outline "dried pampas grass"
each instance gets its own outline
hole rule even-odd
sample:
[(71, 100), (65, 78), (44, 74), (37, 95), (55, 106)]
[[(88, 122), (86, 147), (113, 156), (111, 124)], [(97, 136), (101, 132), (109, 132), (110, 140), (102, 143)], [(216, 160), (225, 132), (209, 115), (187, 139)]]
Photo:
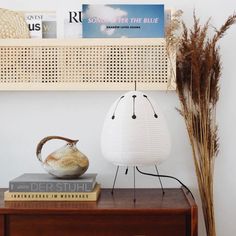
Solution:
[[(222, 70), (218, 44), (217, 43), (224, 35), (227, 30), (236, 22), (236, 15), (234, 14), (228, 18), (219, 30), (215, 30), (215, 34), (210, 39), (207, 35), (209, 27), (209, 20), (202, 26), (199, 20), (194, 13), (194, 23), (192, 28), (188, 29), (184, 23), (180, 24), (179, 13), (175, 18), (170, 28), (166, 30), (167, 50), (168, 54), (176, 53), (176, 78), (177, 92), (181, 106), (180, 113), (184, 118), (188, 133), (192, 149), (193, 158), (197, 177), (199, 190), (201, 198), (205, 224), (208, 236), (216, 236), (214, 211), (213, 192), (213, 183), (215, 159), (219, 149), (216, 116), (216, 104), (219, 98), (219, 81)], [(178, 30), (182, 25), (182, 35), (176, 36), (174, 31)]]

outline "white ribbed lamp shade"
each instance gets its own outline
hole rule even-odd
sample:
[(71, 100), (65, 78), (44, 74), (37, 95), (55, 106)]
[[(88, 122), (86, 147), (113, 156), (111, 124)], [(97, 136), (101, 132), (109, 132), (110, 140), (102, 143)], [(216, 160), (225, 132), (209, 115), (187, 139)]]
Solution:
[(157, 107), (147, 94), (137, 91), (132, 91), (125, 94), (116, 100), (111, 107), (105, 119), (101, 137), (101, 147), (103, 155), (106, 159), (116, 165), (122, 166), (149, 165), (155, 165), (160, 163), (166, 159), (170, 153), (171, 145), (169, 133), (164, 117), (158, 106)]

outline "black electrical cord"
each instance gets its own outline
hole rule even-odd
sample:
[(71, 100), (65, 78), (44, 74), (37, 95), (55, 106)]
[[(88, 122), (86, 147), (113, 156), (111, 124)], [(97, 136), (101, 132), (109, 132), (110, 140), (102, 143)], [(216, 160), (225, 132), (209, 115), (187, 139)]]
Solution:
[(163, 175), (155, 174), (147, 173), (140, 170), (139, 169), (136, 165), (136, 167), (137, 171), (142, 174), (145, 175), (157, 177), (163, 178), (161, 177), (166, 178), (170, 178), (175, 180), (179, 182), (191, 195), (194, 200), (194, 197), (191, 191), (190, 190), (185, 184), (175, 177), (167, 175)]

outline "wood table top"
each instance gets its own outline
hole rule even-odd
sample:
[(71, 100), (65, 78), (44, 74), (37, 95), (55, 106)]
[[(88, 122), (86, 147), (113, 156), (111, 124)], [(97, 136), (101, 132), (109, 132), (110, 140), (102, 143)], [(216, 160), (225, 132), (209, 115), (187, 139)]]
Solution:
[(25, 214), (29, 214), (37, 212), (38, 214), (46, 212), (51, 213), (63, 212), (72, 214), (80, 212), (87, 213), (91, 212), (95, 213), (106, 212), (108, 213), (115, 210), (123, 212), (132, 211), (159, 212), (170, 213), (174, 209), (176, 214), (176, 212), (182, 213), (188, 211), (193, 207), (197, 206), (191, 195), (181, 188), (173, 188), (171, 189), (165, 189), (165, 194), (163, 197), (161, 189), (136, 189), (136, 202), (133, 201), (133, 189), (115, 189), (113, 196), (111, 193), (111, 189), (102, 189), (98, 201), (94, 202), (70, 202), (36, 201), (32, 202), (26, 201), (4, 202), (3, 195), (7, 189), (0, 189), (0, 214), (15, 214), (24, 212)]

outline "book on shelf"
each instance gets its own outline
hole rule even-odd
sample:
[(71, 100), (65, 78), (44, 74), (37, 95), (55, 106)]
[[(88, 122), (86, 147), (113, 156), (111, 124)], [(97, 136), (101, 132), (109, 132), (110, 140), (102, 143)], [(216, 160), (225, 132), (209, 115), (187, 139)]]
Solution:
[(59, 179), (49, 174), (45, 173), (25, 173), (10, 181), (9, 184), (9, 192), (89, 192), (93, 191), (94, 188), (96, 183), (96, 178), (97, 174), (93, 173), (91, 173), (85, 174), (76, 179)]
[(30, 33), (30, 37), (33, 38), (57, 38), (57, 21), (56, 12), (23, 12), (25, 17), (26, 22), (28, 25), (28, 26)]
[(165, 30), (165, 13), (163, 4), (110, 4), (106, 5), (86, 4), (82, 5), (83, 20), (82, 25), (83, 29), (83, 37), (86, 38), (164, 38)]
[(82, 5), (78, 3), (78, 7), (74, 9), (66, 10), (62, 11), (60, 15), (58, 24), (59, 30), (58, 28), (59, 38), (75, 39), (78, 38), (82, 38)]
[(97, 201), (99, 197), (101, 189), (100, 185), (96, 184), (92, 192), (10, 192), (8, 191), (4, 192), (4, 201)]

